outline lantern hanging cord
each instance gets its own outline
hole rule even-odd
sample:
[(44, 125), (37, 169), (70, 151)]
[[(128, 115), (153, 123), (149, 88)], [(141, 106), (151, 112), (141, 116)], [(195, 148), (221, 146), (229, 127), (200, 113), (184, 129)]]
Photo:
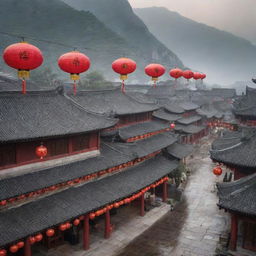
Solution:
[(83, 47), (76, 47), (66, 44), (54, 41), (43, 39), (36, 38), (28, 36), (20, 35), (7, 32), (1, 31), (0, 30), (0, 34), (7, 35), (13, 37), (19, 38), (23, 41), (25, 41), (25, 38), (35, 41), (42, 42), (50, 44), (53, 44), (65, 47), (75, 49), (79, 49), (92, 50), (94, 49)]
[[(19, 38), (23, 41), (26, 39), (28, 39), (34, 41), (46, 43), (52, 45), (63, 46), (61, 47), (69, 48), (75, 50), (73, 49), (79, 50), (77, 49), (84, 50), (88, 50), (92, 51), (97, 52), (100, 50), (95, 48), (81, 47), (77, 47), (73, 45), (71, 46), (72, 45), (65, 44), (61, 42), (48, 40), (44, 39), (36, 38), (34, 37), (17, 34), (12, 33), (3, 31), (0, 31), (0, 34), (5, 35), (12, 37)], [(130, 56), (135, 57), (137, 56), (134, 52), (133, 53), (129, 53)], [(112, 52), (111, 55), (114, 53), (116, 52)], [(117, 53), (120, 55), (120, 52)], [(134, 49), (135, 51), (135, 48), (131, 48)]]

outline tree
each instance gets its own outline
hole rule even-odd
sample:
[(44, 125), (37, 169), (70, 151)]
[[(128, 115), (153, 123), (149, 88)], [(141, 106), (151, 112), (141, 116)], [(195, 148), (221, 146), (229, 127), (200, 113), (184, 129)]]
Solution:
[(94, 71), (90, 73), (88, 73), (85, 77), (85, 79), (81, 80), (80, 85), (82, 87), (86, 88), (86, 89), (90, 88), (91, 89), (95, 89), (108, 88), (113, 86), (111, 82), (105, 80), (104, 76), (99, 72), (98, 71)]
[(61, 80), (58, 79), (58, 75), (52, 71), (52, 69), (48, 68), (48, 67), (42, 70), (35, 70), (32, 72), (31, 73), (31, 81), (38, 84), (43, 85), (47, 87), (55, 87), (61, 84)]

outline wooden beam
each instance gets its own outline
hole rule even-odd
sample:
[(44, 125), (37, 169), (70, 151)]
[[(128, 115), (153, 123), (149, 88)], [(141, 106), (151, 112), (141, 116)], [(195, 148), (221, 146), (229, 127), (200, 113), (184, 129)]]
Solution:
[(110, 217), (110, 213), (109, 209), (108, 209), (105, 214), (105, 232), (104, 236), (107, 240), (111, 235), (111, 224)]
[(232, 214), (231, 217), (231, 231), (230, 246), (229, 244), (230, 250), (235, 251), (237, 246), (237, 242), (238, 228), (238, 219), (237, 215)]
[(90, 239), (89, 234), (90, 236), (89, 232), (90, 234), (89, 219), (89, 214), (87, 214), (84, 216), (83, 231), (83, 248), (84, 250), (88, 250), (90, 246)]
[(28, 238), (27, 237), (25, 241), (24, 252), (24, 256), (31, 256), (32, 254), (31, 249), (31, 245), (29, 237)]
[(145, 205), (144, 194), (143, 192), (140, 198), (140, 216), (144, 216), (145, 214), (145, 208), (144, 210)]

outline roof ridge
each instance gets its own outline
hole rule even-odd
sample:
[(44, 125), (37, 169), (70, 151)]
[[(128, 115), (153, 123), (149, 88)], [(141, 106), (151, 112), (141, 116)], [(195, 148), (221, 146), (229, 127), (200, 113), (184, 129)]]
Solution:
[(66, 98), (66, 99), (70, 101), (74, 104), (79, 108), (85, 112), (92, 115), (96, 115), (94, 116), (105, 118), (107, 120), (112, 121), (116, 123), (118, 122), (118, 119), (116, 118), (111, 118), (107, 116), (104, 114), (99, 113), (91, 111), (87, 109), (81, 105), (72, 98), (70, 97), (69, 97), (65, 92), (63, 96)]
[(63, 95), (64, 93), (64, 87), (62, 86), (58, 86), (58, 87), (50, 89), (42, 90), (28, 90), (25, 95), (21, 94), (21, 92), (19, 91), (9, 90), (11, 91), (0, 91), (0, 97), (9, 96), (27, 96), (44, 95), (52, 96), (57, 95)]

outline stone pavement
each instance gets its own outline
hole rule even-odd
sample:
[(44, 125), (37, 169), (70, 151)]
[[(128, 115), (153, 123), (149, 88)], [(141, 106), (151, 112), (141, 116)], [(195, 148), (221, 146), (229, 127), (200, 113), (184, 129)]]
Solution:
[(182, 202), (176, 206), (174, 211), (168, 213), (145, 232), (126, 247), (121, 249), (115, 256), (207, 256), (214, 255), (215, 249), (219, 240), (219, 236), (223, 231), (227, 229), (228, 221), (228, 217), (216, 207), (217, 198), (216, 194), (211, 192), (215, 182), (215, 178), (212, 173), (212, 163), (207, 154), (209, 145), (208, 143), (200, 147), (200, 152), (191, 160), (189, 164), (194, 169), (186, 187)]

